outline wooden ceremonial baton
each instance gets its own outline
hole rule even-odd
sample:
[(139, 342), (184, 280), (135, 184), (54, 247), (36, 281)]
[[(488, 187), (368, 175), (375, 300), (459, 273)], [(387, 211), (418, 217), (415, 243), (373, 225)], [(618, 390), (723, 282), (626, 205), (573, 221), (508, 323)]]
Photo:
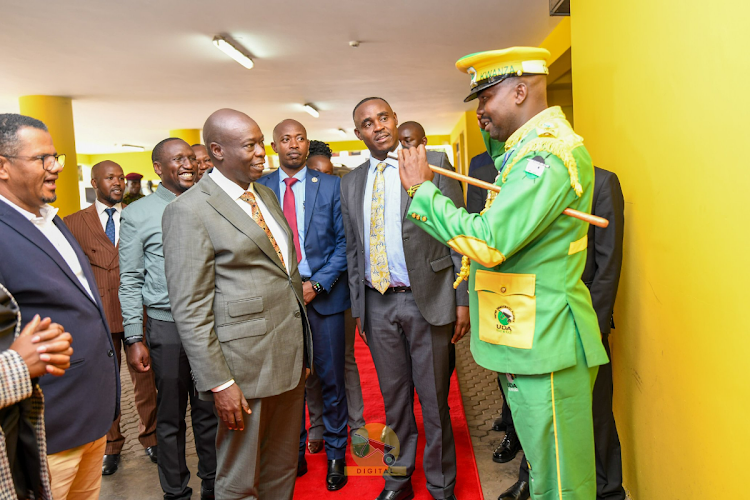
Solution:
[[(441, 175), (469, 184), (498, 193), (501, 191), (501, 187), (478, 179), (460, 174), (454, 171), (432, 165), (428, 165), (432, 171)], [(567, 207), (563, 212), (565, 215), (579, 219), (598, 227), (606, 228), (610, 222), (607, 219), (573, 209)], [(387, 156), (392, 159), (399, 160), (396, 153), (390, 152)]]

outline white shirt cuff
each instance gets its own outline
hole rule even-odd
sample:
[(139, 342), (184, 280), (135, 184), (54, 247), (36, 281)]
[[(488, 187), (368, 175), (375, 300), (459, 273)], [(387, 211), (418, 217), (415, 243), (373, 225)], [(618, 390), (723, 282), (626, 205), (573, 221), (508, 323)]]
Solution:
[(234, 379), (229, 381), (217, 387), (212, 389), (211, 391), (215, 393), (215, 392), (219, 392), (224, 390), (233, 385), (235, 383)]

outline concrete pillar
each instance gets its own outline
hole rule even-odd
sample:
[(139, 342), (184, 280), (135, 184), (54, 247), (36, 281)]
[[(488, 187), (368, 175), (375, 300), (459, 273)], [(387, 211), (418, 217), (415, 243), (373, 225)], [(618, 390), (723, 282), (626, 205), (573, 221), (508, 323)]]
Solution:
[(56, 191), (57, 201), (52, 205), (59, 209), (59, 215), (63, 217), (80, 210), (80, 199), (78, 175), (78, 163), (75, 144), (73, 115), (71, 98), (56, 96), (31, 95), (19, 97), (20, 113), (40, 120), (46, 124), (52, 137), (57, 153), (66, 155), (66, 166), (59, 174)]

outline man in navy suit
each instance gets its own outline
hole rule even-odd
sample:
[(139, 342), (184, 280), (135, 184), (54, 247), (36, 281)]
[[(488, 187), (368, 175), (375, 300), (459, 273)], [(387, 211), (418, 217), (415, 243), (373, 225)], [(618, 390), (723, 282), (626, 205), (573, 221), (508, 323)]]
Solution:
[[(348, 480), (344, 473), (348, 415), (345, 388), (345, 336), (344, 313), (350, 306), (346, 274), (346, 243), (340, 204), (340, 179), (306, 168), (309, 145), (305, 128), (299, 122), (287, 119), (274, 128), (272, 147), (279, 156), (280, 168), (256, 181), (274, 190), (292, 231), (299, 269), (303, 282), (303, 294), (313, 338), (314, 369), (321, 382), (324, 410), (323, 414), (325, 447), (328, 460), (327, 489), (333, 491), (341, 489)], [(303, 419), (300, 443), (300, 462), (298, 475), (304, 474), (306, 467), (304, 456), (305, 433)]]
[(0, 250), (0, 281), (14, 295), (26, 323), (38, 314), (60, 324), (73, 336), (74, 352), (64, 378), (42, 377), (39, 382), (44, 394), (48, 460), (53, 498), (73, 500), (98, 498), (101, 484), (101, 468), (106, 442), (106, 434), (119, 412), (120, 388), (117, 361), (99, 291), (89, 263), (76, 240), (50, 203), (56, 200), (56, 180), (64, 164), (64, 155), (58, 155), (46, 126), (38, 120), (17, 114), (0, 114)]

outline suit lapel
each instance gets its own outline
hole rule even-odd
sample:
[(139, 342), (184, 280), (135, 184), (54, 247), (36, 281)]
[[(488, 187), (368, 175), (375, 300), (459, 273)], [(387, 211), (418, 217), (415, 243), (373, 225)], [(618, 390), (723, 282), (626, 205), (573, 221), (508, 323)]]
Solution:
[[(316, 171), (308, 169), (305, 189), (305, 196), (304, 221), (305, 235), (309, 234), (309, 228), (320, 184), (320, 174)], [(314, 182), (313, 179), (317, 179)]]
[[(94, 296), (93, 300), (99, 307), (101, 313), (103, 313), (103, 307), (91, 266), (86, 256), (75, 238), (59, 216), (56, 216), (52, 221), (58, 228), (72, 247), (76, 256), (78, 259), (85, 277), (91, 290), (91, 294)], [(71, 272), (69, 273), (74, 276), (74, 281), (87, 297), (92, 298), (75, 275)], [(104, 323), (108, 324), (106, 317), (103, 316)]]
[(110, 256), (110, 260), (109, 264), (111, 265), (113, 261), (119, 258), (118, 250), (116, 246), (114, 246), (102, 227), (100, 219), (96, 209), (96, 205), (92, 204), (87, 208), (83, 210), (83, 218), (90, 231), (99, 242), (101, 246)]
[(364, 245), (364, 200), (367, 180), (369, 169), (369, 159), (357, 169), (355, 171), (359, 177), (355, 183), (354, 200), (355, 218), (358, 225), (358, 233), (362, 244)]
[(220, 214), (237, 229), (249, 238), (275, 263), (286, 272), (268, 237), (258, 224), (231, 199), (209, 176), (204, 176), (199, 184), (203, 192), (209, 196), (208, 203)]
[[(46, 253), (56, 264), (61, 270), (88, 299), (93, 300), (89, 294), (72, 271), (61, 255), (48, 239), (32, 223), (17, 211), (0, 200), (0, 217), (6, 224), (10, 228), (25, 238)], [(69, 242), (72, 236), (66, 228), (62, 231)], [(79, 260), (84, 268), (83, 264), (88, 262), (85, 258), (81, 261), (81, 255), (76, 251)], [(64, 225), (56, 223), (62, 219), (55, 217), (54, 222), (59, 227)], [(77, 245), (71, 244), (75, 251)]]

